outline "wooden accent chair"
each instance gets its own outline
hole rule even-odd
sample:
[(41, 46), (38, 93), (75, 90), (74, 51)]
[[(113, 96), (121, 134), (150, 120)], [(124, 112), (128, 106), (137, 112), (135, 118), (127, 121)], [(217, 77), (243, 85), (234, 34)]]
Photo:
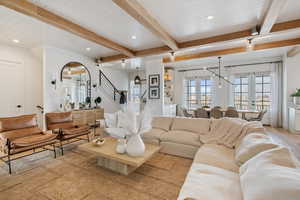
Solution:
[(210, 112), (210, 117), (217, 119), (219, 119), (223, 117), (223, 113), (220, 109), (219, 107), (214, 107)]
[(235, 107), (228, 107), (225, 113), (225, 117), (235, 118), (239, 118), (239, 115)]
[(205, 109), (201, 108), (198, 108), (195, 112), (195, 117), (198, 118), (209, 118), (209, 114), (208, 113)]
[[(80, 140), (88, 140), (89, 142), (90, 127), (87, 125), (82, 125), (78, 126), (73, 124), (72, 112), (58, 112), (56, 113), (46, 113), (45, 118), (46, 116), (46, 122), (47, 130), (50, 130), (54, 133), (58, 134), (58, 139), (60, 142), (60, 148), (63, 156), (64, 152), (63, 151), (63, 143), (64, 141), (68, 141), (72, 139), (78, 139), (73, 142), (76, 142)], [(80, 137), (87, 135), (87, 139)]]
[[(27, 156), (47, 150), (51, 150), (54, 152), (54, 156), (56, 159), (55, 143), (59, 141), (56, 140), (57, 136), (58, 135), (47, 132), (44, 132), (38, 128), (37, 117), (34, 113), (33, 115), (25, 115), (21, 116), (4, 118), (0, 118), (0, 147), (1, 151), (5, 156), (1, 157), (1, 160), (7, 164), (9, 168), (10, 175), (12, 171), (11, 168), (11, 161)], [(24, 152), (34, 151), (32, 153), (23, 155)], [(23, 153), (22, 156), (17, 156), (17, 155)], [(14, 155), (16, 155), (15, 158), (10, 158)], [(42, 149), (36, 152), (35, 150), (37, 149)], [(52, 146), (54, 148), (47, 148)]]

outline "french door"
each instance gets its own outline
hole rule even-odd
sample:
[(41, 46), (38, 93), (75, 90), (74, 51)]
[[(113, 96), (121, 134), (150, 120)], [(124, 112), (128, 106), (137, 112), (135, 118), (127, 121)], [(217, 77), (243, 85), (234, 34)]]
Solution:
[(248, 74), (236, 75), (234, 81), (234, 104), (237, 109), (244, 110), (269, 110), (271, 105), (271, 97), (272, 93), (271, 91), (272, 85), (271, 80), (271, 76), (269, 72), (265, 72), (263, 73), (254, 73)]

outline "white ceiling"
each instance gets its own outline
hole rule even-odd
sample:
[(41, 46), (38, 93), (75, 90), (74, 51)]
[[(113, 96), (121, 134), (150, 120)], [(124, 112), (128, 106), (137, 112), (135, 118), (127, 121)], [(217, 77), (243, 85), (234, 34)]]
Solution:
[[(109, 55), (118, 53), (114, 51), (101, 46), (89, 41), (88, 41), (70, 33), (57, 28), (46, 24), (32, 18), (0, 6), (0, 42), (11, 45), (15, 45), (27, 48), (36, 48), (40, 46), (46, 45), (53, 46), (73, 51), (94, 58), (102, 54)], [(15, 44), (11, 41), (15, 39), (20, 40), (20, 44)], [(87, 47), (91, 48), (90, 52), (86, 51)]]
[[(263, 15), (271, 0), (158, 0), (138, 0), (161, 24), (178, 42), (208, 37), (241, 30), (253, 27), (262, 21)], [(49, 10), (74, 22), (107, 38), (134, 50), (156, 47), (164, 45), (159, 39), (116, 5), (110, 0), (29, 0)], [(13, 45), (22, 46), (28, 48), (36, 48), (45, 45), (53, 46), (73, 51), (93, 58), (103, 56), (118, 54), (118, 52), (104, 47), (29, 17), (0, 6), (0, 43), (13, 44), (12, 39), (18, 39), (21, 43)], [(300, 18), (300, 0), (288, 0), (287, 4), (282, 10), (278, 19), (278, 22), (286, 21)], [(239, 46), (246, 43), (242, 40), (237, 40), (227, 43), (223, 43), (213, 44), (183, 51), (177, 54), (188, 53), (202, 51), (207, 51)], [(281, 40), (289, 38), (295, 38), (300, 36), (300, 29), (286, 33), (273, 34), (271, 37), (256, 39), (255, 43), (263, 43), (268, 41)], [(206, 20), (209, 15), (215, 16), (213, 20)], [(131, 35), (135, 35), (138, 39), (132, 40)], [(87, 46), (92, 50), (86, 51)]]
[[(131, 49), (138, 50), (142, 49), (155, 47), (164, 45), (161, 41), (116, 5), (110, 0), (84, 0), (86, 1), (78, 0), (29, 0), (32, 2), (72, 21), (80, 25), (101, 35), (127, 47)], [(137, 38), (136, 40), (130, 39), (134, 34)]]
[[(233, 32), (250, 28), (258, 24), (262, 17), (263, 11), (270, 1), (268, 0), (195, 0), (138, 0), (169, 32), (176, 40), (180, 42), (195, 39), (208, 37), (210, 36)], [(213, 20), (207, 20), (207, 16), (214, 16)]]

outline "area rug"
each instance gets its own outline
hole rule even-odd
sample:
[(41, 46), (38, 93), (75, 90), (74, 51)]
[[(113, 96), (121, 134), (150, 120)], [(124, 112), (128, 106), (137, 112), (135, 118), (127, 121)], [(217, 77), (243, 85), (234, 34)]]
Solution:
[(150, 160), (128, 176), (123, 176), (97, 166), (95, 155), (79, 150), (75, 146), (70, 146), (65, 152), (65, 156), (60, 156), (56, 159), (53, 158), (52, 152), (45, 152), (18, 160), (13, 162), (13, 175), (8, 175), (6, 166), (0, 163), (0, 200), (71, 200), (173, 200), (177, 199), (178, 194), (193, 160), (162, 154), (157, 154)]

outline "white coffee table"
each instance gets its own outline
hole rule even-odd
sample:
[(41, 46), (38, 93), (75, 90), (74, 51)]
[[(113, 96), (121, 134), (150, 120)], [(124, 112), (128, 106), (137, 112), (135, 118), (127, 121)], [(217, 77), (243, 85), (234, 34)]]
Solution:
[(143, 156), (139, 157), (133, 157), (129, 156), (126, 154), (120, 154), (116, 153), (116, 151), (117, 139), (111, 137), (107, 137), (105, 138), (105, 142), (106, 143), (101, 146), (96, 146), (92, 143), (86, 143), (79, 146), (79, 148), (85, 151), (87, 151), (97, 155), (98, 157), (97, 165), (109, 169), (113, 171), (124, 175), (128, 175), (147, 161), (156, 153), (160, 150), (160, 146), (151, 144), (145, 144), (145, 152)]

